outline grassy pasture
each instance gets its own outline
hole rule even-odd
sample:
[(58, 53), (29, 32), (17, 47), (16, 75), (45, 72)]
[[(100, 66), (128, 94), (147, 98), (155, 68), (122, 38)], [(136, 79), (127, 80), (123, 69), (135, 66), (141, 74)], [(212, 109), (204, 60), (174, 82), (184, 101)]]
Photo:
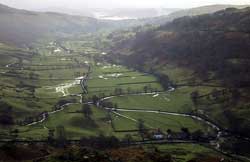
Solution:
[[(121, 114), (127, 117), (137, 120), (141, 119), (145, 122), (145, 126), (149, 129), (161, 129), (161, 130), (166, 132), (167, 129), (170, 129), (174, 131), (179, 132), (183, 127), (188, 128), (191, 132), (201, 129), (199, 130), (207, 131), (208, 127), (202, 123), (192, 119), (178, 116), (167, 115), (161, 114), (152, 113), (134, 112), (118, 112)], [(138, 129), (137, 127), (138, 123), (129, 119), (118, 119), (122, 117), (117, 117), (117, 115), (115, 115), (114, 124), (118, 131), (119, 130), (134, 130)]]
[[(29, 61), (24, 62), (25, 69), (21, 70), (16, 70), (23, 78), (14, 79), (11, 77), (0, 78), (0, 82), (4, 82), (13, 88), (7, 88), (2, 91), (5, 95), (31, 97), (30, 99), (25, 99), (7, 98), (3, 99), (14, 107), (15, 119), (21, 119), (25, 117), (35, 115), (45, 111), (54, 111), (54, 106), (59, 100), (74, 99), (78, 101), (80, 97), (64, 97), (64, 94), (68, 95), (82, 93), (80, 85), (74, 79), (87, 73), (87, 67), (73, 67), (77, 65), (88, 64), (92, 67), (88, 83), (88, 89), (89, 93), (85, 95), (85, 98), (104, 93), (104, 95), (114, 94), (115, 88), (121, 88), (124, 93), (129, 93), (144, 92), (144, 86), (149, 87), (148, 92), (153, 91), (163, 91), (162, 86), (158, 83), (156, 78), (151, 75), (130, 69), (120, 65), (109, 64), (104, 62), (97, 62), (94, 57), (101, 57), (102, 52), (95, 49), (90, 45), (88, 41), (66, 41), (61, 44), (69, 49), (73, 49), (74, 53), (70, 54), (52, 42), (41, 45), (37, 45), (37, 51), (39, 54), (33, 55)], [(117, 133), (112, 129), (110, 121), (107, 121), (107, 111), (93, 107), (92, 106), (93, 114), (91, 121), (84, 119), (83, 114), (75, 113), (81, 109), (81, 104), (68, 106), (65, 110), (52, 115), (43, 123), (27, 127), (20, 127), (20, 137), (25, 138), (46, 138), (48, 134), (48, 129), (53, 129), (59, 125), (63, 125), (67, 133), (67, 137), (72, 139), (87, 136), (97, 135), (101, 133), (108, 135), (114, 135), (122, 139), (126, 133)], [(110, 101), (118, 104), (118, 108), (130, 108), (154, 110), (161, 110), (175, 112), (189, 112), (193, 106), (189, 96), (193, 89), (189, 87), (185, 87), (172, 92), (161, 93), (158, 97), (153, 95), (135, 96), (128, 96), (112, 98)], [(142, 118), (148, 127), (154, 129), (160, 128), (164, 130), (171, 129), (178, 132), (182, 127), (186, 127), (193, 131), (199, 129), (206, 130), (207, 127), (188, 118), (157, 114), (121, 112), (121, 114), (137, 120)], [(137, 122), (129, 120), (118, 115), (112, 114), (113, 124), (117, 130), (129, 130), (137, 128)], [(15, 87), (20, 83), (27, 85), (34, 85), (35, 89), (32, 95), (31, 89), (22, 89), (17, 92)], [(64, 93), (57, 89), (69, 84), (74, 84), (71, 86), (63, 88)], [(138, 133), (132, 133), (134, 138), (138, 138)], [(39, 99), (31, 99), (33, 95)], [(32, 79), (32, 75), (36, 77)]]

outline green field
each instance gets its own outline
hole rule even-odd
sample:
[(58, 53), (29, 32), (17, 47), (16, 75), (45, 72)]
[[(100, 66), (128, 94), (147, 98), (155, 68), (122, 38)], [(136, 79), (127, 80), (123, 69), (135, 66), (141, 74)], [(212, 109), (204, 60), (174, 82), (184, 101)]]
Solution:
[(138, 109), (155, 110), (159, 110), (171, 112), (189, 112), (192, 110), (193, 104), (191, 100), (188, 95), (189, 95), (189, 92), (187, 88), (183, 89), (172, 92), (157, 93), (155, 94), (146, 95), (140, 96), (142, 95), (134, 96), (116, 97), (109, 100), (111, 101), (118, 104), (119, 109), (120, 108), (133, 109), (131, 108)]
[[(138, 121), (139, 119), (143, 119), (145, 123), (145, 126), (149, 129), (160, 129), (165, 132), (169, 129), (170, 129), (177, 132), (182, 128), (188, 128), (191, 132), (195, 131), (199, 129), (206, 131), (210, 128), (200, 122), (194, 120), (190, 118), (186, 118), (177, 116), (168, 115), (151, 113), (147, 113), (129, 112), (121, 112), (123, 113), (118, 112), (121, 114), (125, 116), (129, 117)], [(118, 116), (118, 119), (114, 119), (114, 123), (117, 130), (136, 129), (138, 124), (135, 122), (128, 122), (129, 118), (121, 122)], [(117, 117), (117, 116), (118, 115), (114, 116)]]
[[(74, 52), (70, 53), (62, 48), (52, 40), (47, 41), (34, 44), (34, 48), (29, 50), (23, 50), (4, 45), (0, 45), (0, 55), (3, 59), (0, 61), (1, 71), (1, 76), (0, 81), (1, 85), (1, 102), (11, 106), (10, 113), (16, 124), (9, 127), (1, 127), (0, 137), (11, 138), (10, 130), (18, 129), (18, 139), (31, 140), (48, 139), (49, 130), (56, 130), (58, 126), (64, 126), (67, 139), (78, 139), (85, 137), (99, 136), (101, 134), (107, 136), (115, 136), (122, 140), (129, 134), (135, 140), (142, 140), (138, 132), (138, 123), (141, 118), (146, 128), (153, 131), (160, 130), (164, 133), (169, 129), (175, 132), (181, 132), (181, 128), (186, 128), (192, 133), (198, 130), (208, 134), (216, 133), (211, 127), (203, 123), (188, 117), (168, 115), (164, 114), (143, 112), (128, 112), (116, 111), (110, 112), (101, 107), (91, 106), (92, 114), (90, 119), (85, 118), (82, 112), (82, 106), (80, 102), (82, 91), (79, 78), (86, 74), (90, 65), (91, 69), (87, 83), (88, 94), (82, 94), (85, 101), (90, 100), (95, 95), (99, 97), (121, 95), (104, 101), (111, 102), (121, 109), (128, 109), (149, 110), (182, 113), (190, 113), (197, 110), (192, 101), (190, 95), (193, 91), (198, 90), (200, 94), (206, 94), (210, 92), (211, 88), (202, 86), (192, 87), (186, 86), (178, 88), (173, 91), (164, 90), (156, 77), (147, 73), (143, 73), (133, 69), (120, 65), (108, 63), (104, 59), (103, 51), (94, 48), (93, 42), (90, 37), (87, 41), (76, 40), (65, 40), (60, 44)], [(203, 153), (214, 154), (214, 152), (202, 146), (189, 144), (171, 145), (157, 145), (160, 150), (174, 155), (177, 161), (189, 160)], [(19, 124), (28, 120), (37, 121), (38, 115), (44, 112), (51, 112), (58, 109), (57, 105), (66, 101), (75, 103), (65, 107), (65, 109), (49, 115), (43, 122), (31, 125), (31, 126)], [(173, 81), (183, 80), (185, 74), (190, 74), (179, 69), (174, 70), (170, 68), (164, 71), (173, 78)], [(116, 93), (118, 88), (120, 94)], [(4, 53), (11, 53), (8, 56)], [(19, 56), (15, 53), (19, 51)]]
[[(113, 129), (110, 121), (107, 121), (107, 111), (99, 108), (92, 107), (93, 114), (91, 122), (85, 119), (81, 113), (72, 113), (80, 110), (81, 106), (79, 102), (80, 97), (69, 95), (82, 93), (80, 82), (74, 79), (84, 75), (87, 71), (87, 65), (91, 66), (91, 70), (87, 85), (88, 87), (88, 94), (83, 95), (85, 99), (90, 98), (94, 95), (101, 96), (107, 96), (116, 94), (116, 89), (119, 88), (122, 94), (130, 94), (150, 92), (163, 91), (162, 87), (154, 76), (118, 65), (108, 63), (102, 60), (102, 52), (96, 49), (91, 45), (91, 41), (65, 41), (61, 44), (68, 49), (72, 49), (74, 52), (70, 54), (58, 45), (58, 43), (52, 41), (35, 44), (34, 46), (37, 53), (28, 59), (22, 59), (22, 68), (12, 68), (12, 71), (5, 67), (6, 71), (11, 75), (1, 77), (0, 82), (4, 82), (14, 88), (4, 88), (2, 94), (6, 96), (2, 100), (13, 107), (13, 116), (17, 119), (21, 121), (26, 118), (35, 116), (45, 111), (49, 112), (55, 110), (55, 105), (61, 100), (75, 100), (77, 104), (69, 106), (64, 110), (49, 116), (43, 123), (36, 124), (32, 126), (14, 126), (20, 130), (19, 138), (46, 138), (48, 134), (48, 130), (56, 128), (59, 125), (64, 125), (68, 138), (73, 139), (78, 139), (85, 136), (90, 136), (97, 135), (101, 133), (107, 135), (114, 135), (122, 139), (126, 133), (116, 133), (115, 130), (136, 130), (138, 125), (137, 121), (142, 118), (149, 129), (157, 129), (179, 131), (184, 127), (194, 131), (200, 129), (204, 131), (211, 131), (207, 126), (190, 118), (152, 113), (126, 112), (120, 112), (122, 116), (116, 114), (112, 114)], [(193, 110), (193, 105), (189, 96), (193, 89), (185, 87), (171, 92), (157, 93), (149, 95), (127, 95), (110, 99), (109, 101), (118, 105), (118, 108), (133, 109), (160, 110), (162, 111), (188, 113)], [(15, 57), (7, 57), (5, 63), (18, 63)], [(28, 88), (22, 88), (17, 91), (16, 88), (20, 83)], [(12, 98), (15, 96), (26, 96), (28, 99), (18, 98)], [(132, 133), (133, 137), (138, 138), (136, 133)], [(124, 117), (125, 116), (135, 120), (132, 121)], [(10, 47), (3, 48), (8, 51)], [(12, 79), (19, 76), (17, 80)], [(34, 86), (34, 88), (29, 87)]]
[[(77, 111), (81, 110), (81, 106), (82, 105), (78, 104), (76, 105), (72, 105), (67, 107), (65, 110), (55, 114), (51, 115), (44, 123), (38, 124), (34, 126), (29, 126), (28, 128), (24, 127), (24, 131), (22, 135), (28, 137), (32, 135), (38, 138), (42, 138), (46, 139), (48, 133), (48, 129), (56, 129), (57, 126), (64, 126), (66, 130), (67, 134), (67, 138), (72, 139), (79, 139), (82, 137), (96, 136), (102, 133), (106, 135), (112, 135), (112, 130), (109, 123), (108, 122), (106, 116), (107, 113), (104, 111), (94, 107), (92, 108), (93, 112), (92, 120), (89, 120), (85, 119), (83, 114), (78, 112)], [(29, 132), (25, 132), (27, 129), (28, 131)]]

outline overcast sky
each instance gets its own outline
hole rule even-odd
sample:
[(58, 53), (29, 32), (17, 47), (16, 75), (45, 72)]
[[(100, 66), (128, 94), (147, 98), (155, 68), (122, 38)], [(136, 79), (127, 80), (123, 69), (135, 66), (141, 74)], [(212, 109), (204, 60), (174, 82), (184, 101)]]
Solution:
[(15, 7), (19, 8), (32, 9), (37, 9), (53, 7), (70, 8), (74, 9), (89, 8), (156, 8), (160, 7), (173, 8), (188, 8), (206, 5), (217, 4), (250, 4), (250, 0), (0, 0), (0, 3), (6, 4)]

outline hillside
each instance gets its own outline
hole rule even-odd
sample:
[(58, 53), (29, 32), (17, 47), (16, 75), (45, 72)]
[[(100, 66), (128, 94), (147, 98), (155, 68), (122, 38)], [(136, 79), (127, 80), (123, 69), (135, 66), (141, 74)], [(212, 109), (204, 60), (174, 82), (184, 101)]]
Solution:
[(136, 33), (135, 36), (116, 43), (112, 49), (113, 53), (112, 58), (116, 58), (129, 66), (161, 76), (161, 74), (167, 75), (176, 87), (189, 86), (193, 87), (193, 92), (200, 86), (211, 87), (207, 94), (220, 90), (228, 91), (227, 95), (223, 94), (220, 101), (214, 101), (200, 100), (202, 104), (197, 107), (199, 111), (207, 113), (215, 121), (234, 132), (239, 132), (245, 135), (249, 135), (248, 130), (250, 129), (248, 120), (247, 119), (250, 112), (248, 106), (250, 80), (249, 63), (250, 39), (249, 35), (250, 15), (250, 8), (241, 9), (241, 10), (231, 8), (208, 15), (204, 15), (192, 17), (185, 17), (177, 19), (172, 22), (155, 29)]
[[(70, 15), (62, 13), (50, 12), (38, 12), (22, 10), (13, 8), (0, 4), (0, 24), (1, 22), (0, 31), (0, 41), (4, 43), (9, 43), (14, 44), (19, 46), (23, 46), (31, 43), (39, 39), (50, 38), (55, 37), (60, 38), (68, 36), (77, 35), (87, 33), (92, 33), (100, 31), (107, 31), (127, 28), (145, 24), (148, 23), (150, 24), (154, 22), (150, 19), (126, 20), (117, 21), (109, 20), (99, 20), (94, 18), (81, 16)], [(123, 17), (124, 15), (119, 14), (117, 9), (116, 11), (106, 11), (111, 13), (104, 17), (115, 16), (111, 14), (116, 14)], [(135, 11), (125, 10), (128, 15), (130, 11), (132, 15), (137, 13)], [(146, 12), (143, 10), (139, 13), (143, 14)], [(100, 10), (95, 12), (101, 12)]]
[(245, 5), (210, 5), (208, 6), (204, 6), (187, 9), (178, 10), (169, 14), (165, 16), (161, 16), (151, 19), (151, 21), (147, 20), (148, 21), (154, 24), (165, 24), (165, 23), (173, 21), (175, 19), (187, 16), (193, 17), (191, 16), (196, 16), (204, 14), (211, 14), (221, 10), (223, 10), (227, 8), (233, 8), (242, 9), (249, 6)]
[(96, 31), (99, 26), (97, 20), (91, 18), (83, 17), (71, 16), (63, 14), (51, 13), (45, 13), (33, 12), (11, 8), (8, 7), (1, 4), (0, 9), (0, 25), (1, 23), (0, 32), (0, 40), (6, 42), (11, 42), (17, 44), (22, 44), (29, 43), (37, 39), (53, 33), (54, 35), (62, 33), (72, 33), (87, 32)]
[(88, 17), (69, 15), (61, 13), (49, 12), (38, 12), (22, 10), (13, 8), (0, 4), (0, 41), (4, 43), (10, 43), (15, 45), (22, 46), (29, 44), (39, 39), (40, 40), (46, 38), (59, 38), (76, 35), (90, 33), (95, 33), (99, 31), (110, 31), (120, 29), (124, 29), (148, 23), (152, 23), (152, 19), (127, 20), (116, 21), (110, 20), (99, 20), (94, 18)]
[[(170, 61), (174, 61), (183, 66), (188, 66), (202, 74), (206, 74), (211, 71), (218, 72), (221, 70), (220, 66), (224, 66), (231, 63), (236, 66), (241, 63), (241, 59), (245, 59), (249, 58), (248, 52), (249, 50), (249, 29), (248, 31), (250, 10), (247, 8), (242, 10), (232, 9), (228, 9), (224, 11), (220, 11), (212, 15), (203, 15), (192, 18), (188, 17), (179, 18), (170, 23), (160, 27), (160, 28), (146, 32), (138, 33), (133, 41), (134, 45), (131, 49), (135, 52), (128, 58), (131, 63), (135, 62), (138, 66), (145, 64), (149, 58), (160, 61), (163, 64)], [(141, 59), (142, 55), (145, 56), (143, 60)], [(219, 73), (217, 77), (222, 77)], [(231, 78), (237, 78), (236, 76)]]
[[(68, 35), (72, 35), (81, 33), (92, 32), (103, 30), (123, 29), (128, 27), (132, 27), (145, 24), (154, 24), (156, 25), (173, 20), (173, 19), (178, 17), (185, 16), (196, 15), (204, 13), (210, 13), (230, 6), (216, 6), (218, 7), (211, 6), (196, 8), (188, 10), (178, 11), (173, 13), (168, 16), (164, 16), (155, 18), (150, 18), (134, 20), (113, 21), (109, 20), (99, 20), (94, 18), (79, 16), (74, 16), (60, 13), (48, 12), (36, 12), (17, 9), (6, 6), (0, 4), (0, 23), (2, 24), (0, 28), (0, 42), (10, 43), (21, 46), (25, 44), (29, 44), (34, 41), (42, 38), (55, 36), (60, 37), (64, 37)], [(110, 12), (111, 14), (105, 16), (108, 17), (118, 16), (125, 17), (122, 11), (117, 10)], [(143, 10), (136, 16), (149, 17), (149, 14)], [(134, 10), (126, 10), (123, 12), (130, 13), (132, 15), (137, 13)], [(156, 16), (159, 11), (154, 10), (149, 10), (152, 15), (155, 11)], [(242, 6), (236, 6), (240, 8), (244, 6)]]
[(168, 18), (174, 20), (174, 19), (186, 16), (195, 16), (205, 14), (215, 13), (215, 12), (226, 9), (227, 8), (235, 8), (242, 9), (249, 6), (244, 5), (210, 5), (208, 6), (204, 6), (188, 9), (186, 9), (178, 11), (172, 13), (167, 16)]

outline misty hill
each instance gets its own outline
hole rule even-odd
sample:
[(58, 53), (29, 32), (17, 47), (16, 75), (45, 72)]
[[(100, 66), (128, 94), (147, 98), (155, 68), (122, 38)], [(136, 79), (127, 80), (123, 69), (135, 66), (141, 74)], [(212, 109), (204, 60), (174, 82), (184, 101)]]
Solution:
[(96, 31), (98, 27), (98, 22), (94, 19), (85, 17), (73, 16), (63, 14), (53, 13), (44, 13), (34, 12), (16, 9), (12, 8), (2, 5), (0, 5), (0, 25), (1, 23), (0, 30), (0, 41), (7, 42), (12, 42), (16, 44), (22, 44), (31, 42), (46, 35), (53, 33), (53, 35), (63, 33), (67, 34), (70, 33), (87, 32)]
[(156, 17), (166, 15), (178, 10), (179, 9), (169, 8), (153, 8), (139, 9), (129, 8), (125, 8), (123, 9), (99, 9), (94, 11), (94, 13), (96, 16), (96, 18), (105, 19), (113, 19), (117, 18), (124, 19), (138, 19)]
[(162, 16), (156, 17), (153, 19), (151, 19), (151, 23), (158, 24), (162, 24), (173, 21), (174, 19), (186, 16), (196, 16), (204, 14), (211, 14), (221, 10), (223, 10), (227, 8), (233, 8), (242, 9), (249, 6), (245, 5), (210, 5), (208, 6), (204, 6), (193, 8), (188, 9), (178, 10), (169, 14), (165, 16)]
[(223, 10), (227, 8), (235, 8), (242, 9), (248, 7), (247, 5), (210, 5), (208, 6), (204, 6), (195, 8), (180, 10), (181, 11), (177, 11), (168, 15), (168, 18), (173, 19), (171, 20), (185, 16), (195, 16), (199, 15), (206, 14), (214, 13), (220, 10)]
[[(60, 13), (48, 12), (36, 12), (16, 9), (0, 4), (0, 24), (1, 22), (0, 31), (0, 41), (9, 43), (10, 42), (19, 45), (28, 44), (38, 39), (48, 36), (60, 36), (60, 37), (69, 35), (82, 33), (87, 32), (94, 32), (98, 31), (102, 29), (118, 29), (140, 25), (147, 24), (155, 24), (157, 25), (172, 20), (172, 18), (180, 16), (180, 12), (173, 13), (172, 16), (145, 19), (131, 20), (118, 21), (98, 20), (94, 18), (87, 17), (81, 16), (74, 16)], [(135, 18), (146, 17), (151, 17), (156, 16), (160, 14), (168, 14), (176, 9), (141, 9), (139, 13), (138, 10), (129, 9), (117, 10), (98, 10), (94, 10), (95, 14), (99, 12), (99, 16), (104, 19), (108, 19), (116, 17), (131, 17)], [(213, 11), (230, 6), (225, 6), (215, 7), (209, 6), (211, 7), (203, 7), (204, 11), (208, 12), (209, 8), (214, 8)], [(188, 12), (184, 11), (183, 14), (188, 16)], [(196, 11), (201, 11), (202, 9), (191, 9)], [(87, 9), (85, 13), (91, 13)]]
[(170, 8), (119, 8), (115, 9), (95, 8), (85, 8), (80, 10), (80, 9), (61, 8), (57, 7), (49, 7), (51, 8), (38, 9), (35, 11), (48, 12), (56, 12), (68, 14), (73, 15), (86, 16), (95, 18), (100, 19), (126, 19), (136, 19), (145, 18), (156, 17), (160, 16), (167, 15), (180, 9)]
[(61, 8), (63, 7), (47, 7), (49, 8), (44, 8), (34, 9), (34, 11), (43, 12), (51, 12), (62, 13), (71, 15), (80, 16), (89, 17), (93, 17), (94, 19), (94, 15), (91, 9), (87, 8), (81, 10), (75, 9), (65, 7)]
[(70, 35), (87, 33), (96, 32), (102, 30), (108, 30), (121, 29), (145, 24), (150, 22), (147, 20), (126, 20), (120, 21), (104, 20), (100, 20), (93, 18), (89, 17), (69, 15), (61, 13), (49, 12), (38, 12), (22, 10), (13, 8), (0, 4), (0, 41), (7, 43), (12, 43), (16, 45), (21, 45), (28, 44), (36, 40), (41, 39), (45, 37), (62, 37)]

